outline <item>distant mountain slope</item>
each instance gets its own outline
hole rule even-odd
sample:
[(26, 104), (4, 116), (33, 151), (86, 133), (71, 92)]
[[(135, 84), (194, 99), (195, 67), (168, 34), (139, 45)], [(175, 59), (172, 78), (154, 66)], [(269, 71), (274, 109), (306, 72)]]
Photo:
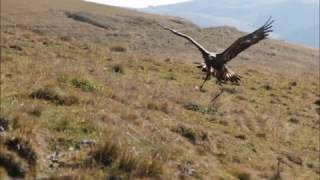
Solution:
[[(276, 20), (275, 29), (275, 33), (281, 37), (279, 38), (292, 42), (301, 43), (311, 47), (319, 47), (319, 26), (315, 26), (319, 21), (319, 4), (314, 4), (317, 2), (308, 2), (300, 0), (266, 1), (255, 1), (251, 0), (239, 1), (235, 0), (231, 1), (215, 0), (196, 0), (188, 2), (171, 5), (152, 7), (144, 9), (144, 11), (149, 12), (170, 15), (175, 15), (184, 17), (203, 27), (226, 25), (234, 26), (245, 31), (249, 31), (262, 24), (268, 16), (272, 16)], [(298, 36), (293, 36), (292, 33), (298, 33)]]

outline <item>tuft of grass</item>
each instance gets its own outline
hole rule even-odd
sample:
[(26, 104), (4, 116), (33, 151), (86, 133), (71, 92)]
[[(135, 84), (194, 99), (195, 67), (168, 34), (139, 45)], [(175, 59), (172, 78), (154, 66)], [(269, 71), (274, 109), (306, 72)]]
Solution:
[(67, 149), (71, 147), (76, 148), (80, 148), (81, 141), (88, 138), (92, 138), (96, 135), (97, 131), (97, 128), (91, 121), (74, 119), (71, 117), (65, 117), (49, 122), (45, 125), (49, 130), (56, 138), (53, 138), (49, 140), (49, 146), (51, 150), (63, 150)]
[(273, 89), (271, 85), (267, 84), (262, 86), (263, 89), (268, 90), (268, 91)]
[(112, 66), (112, 72), (114, 73), (118, 73), (123, 74), (124, 73), (124, 69), (123, 69), (122, 65), (118, 64), (116, 64)]
[(25, 178), (28, 171), (28, 167), (27, 167), (26, 163), (21, 160), (13, 153), (9, 151), (2, 148), (0, 148), (0, 167), (3, 167), (6, 171), (8, 175), (14, 178)]
[(131, 152), (124, 151), (119, 160), (119, 169), (123, 170), (124, 171), (129, 173), (131, 172), (138, 167), (138, 160), (129, 153)]
[(48, 101), (57, 105), (65, 105), (69, 106), (71, 105), (78, 104), (79, 103), (79, 99), (77, 97), (73, 96), (62, 96), (58, 94), (54, 91), (48, 88), (40, 88), (40, 89), (33, 91), (30, 95), (31, 98), (34, 99), (40, 99)]
[(21, 46), (17, 45), (10, 45), (9, 48), (19, 51), (22, 51), (23, 49)]
[(127, 49), (125, 49), (127, 48), (121, 45), (115, 45), (111, 47), (110, 50), (114, 52), (126, 52)]
[(79, 79), (75, 78), (71, 80), (72, 85), (75, 87), (80, 89), (85, 92), (93, 92), (98, 90), (98, 86), (94, 83), (91, 81), (84, 79)]
[(250, 180), (251, 178), (250, 174), (246, 172), (243, 172), (236, 175), (236, 177), (240, 180)]
[(3, 116), (1, 114), (0, 116), (0, 133), (1, 131), (5, 131), (9, 130), (10, 126), (9, 125), (9, 120)]
[(197, 171), (196, 170), (193, 166), (193, 162), (189, 160), (187, 161), (180, 162), (182, 163), (178, 165), (178, 168), (180, 172), (180, 178), (182, 179), (186, 179), (191, 176), (192, 177), (197, 177), (198, 175)]
[(187, 127), (181, 124), (176, 127), (172, 129), (171, 130), (171, 131), (179, 134), (190, 141), (193, 144), (195, 144), (199, 141), (207, 141), (208, 139), (208, 134), (202, 131)]
[(115, 162), (120, 155), (120, 150), (116, 144), (111, 142), (108, 142), (94, 152), (93, 153), (93, 157), (95, 161), (105, 166), (109, 166), (114, 162)]
[(57, 81), (62, 84), (64, 84), (68, 82), (69, 78), (66, 74), (62, 73), (60, 74), (58, 74)]
[(184, 107), (186, 109), (192, 111), (199, 112), (203, 114), (213, 115), (218, 111), (213, 107), (209, 106), (209, 107), (199, 105), (195, 103), (189, 102), (185, 104)]
[(152, 102), (148, 102), (146, 106), (146, 108), (150, 110), (154, 110), (166, 113), (167, 115), (169, 112), (169, 110), (168, 103), (164, 102), (166, 103), (158, 103)]
[(140, 161), (137, 161), (137, 166), (135, 170), (136, 172), (136, 176), (141, 177), (160, 177), (163, 171), (163, 165), (160, 160), (154, 157), (151, 158), (147, 157), (141, 157), (141, 156), (136, 158), (140, 159)]
[(235, 168), (231, 170), (231, 174), (239, 180), (250, 180), (252, 179), (250, 173), (246, 172), (243, 168)]
[(14, 57), (11, 55), (5, 54), (1, 57), (0, 62), (6, 62), (6, 61), (10, 62), (14, 60)]
[(37, 155), (35, 151), (29, 142), (25, 140), (20, 137), (14, 137), (6, 140), (5, 145), (10, 150), (16, 152), (19, 156), (20, 157), (24, 159), (31, 165), (36, 165), (37, 161)]
[(108, 139), (104, 144), (104, 145), (99, 147), (91, 152), (92, 156), (96, 162), (104, 166), (111, 167), (113, 171), (119, 171), (130, 174), (130, 176), (143, 178), (144, 177), (158, 177), (162, 174), (163, 168), (161, 161), (154, 157), (143, 156), (141, 155), (137, 155), (130, 151), (126, 145), (122, 145), (118, 143), (111, 139)]
[(28, 114), (36, 117), (40, 117), (42, 113), (42, 108), (40, 106), (37, 106), (33, 107), (30, 111), (29, 109)]

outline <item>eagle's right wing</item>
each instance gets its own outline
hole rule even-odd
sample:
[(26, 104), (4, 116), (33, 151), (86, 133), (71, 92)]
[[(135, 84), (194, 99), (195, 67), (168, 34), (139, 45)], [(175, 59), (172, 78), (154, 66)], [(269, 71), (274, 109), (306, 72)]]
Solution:
[(253, 45), (265, 39), (269, 34), (269, 33), (273, 31), (272, 28), (272, 24), (274, 21), (275, 20), (271, 20), (271, 16), (266, 23), (264, 25), (253, 32), (240, 38), (234, 42), (231, 46), (226, 49), (223, 53), (217, 55), (222, 55), (224, 58), (225, 62), (227, 62), (233, 59), (234, 58), (241, 52)]
[(200, 44), (191, 37), (187, 35), (177, 31), (177, 30), (169, 28), (170, 27), (161, 26), (165, 29), (170, 31), (176, 35), (177, 35), (184, 38), (188, 40), (200, 50), (203, 56), (206, 56), (210, 54), (211, 53)]

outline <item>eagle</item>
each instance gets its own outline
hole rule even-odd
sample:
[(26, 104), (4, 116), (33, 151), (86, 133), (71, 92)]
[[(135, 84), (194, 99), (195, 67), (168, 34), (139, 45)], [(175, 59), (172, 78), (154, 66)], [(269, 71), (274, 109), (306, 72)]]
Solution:
[(239, 84), (241, 76), (232, 71), (227, 65), (227, 63), (237, 56), (237, 55), (251, 46), (267, 38), (270, 32), (273, 32), (272, 27), (272, 23), (275, 21), (270, 17), (265, 23), (264, 25), (257, 29), (253, 32), (242, 37), (238, 39), (226, 49), (220, 53), (211, 52), (206, 49), (199, 43), (193, 39), (193, 38), (174, 29), (161, 25), (165, 29), (170, 31), (174, 34), (184, 38), (188, 40), (199, 49), (205, 61), (196, 67), (203, 69), (201, 70), (206, 73), (204, 80), (199, 89), (201, 90), (208, 79), (212, 76), (216, 78), (218, 84), (229, 82)]

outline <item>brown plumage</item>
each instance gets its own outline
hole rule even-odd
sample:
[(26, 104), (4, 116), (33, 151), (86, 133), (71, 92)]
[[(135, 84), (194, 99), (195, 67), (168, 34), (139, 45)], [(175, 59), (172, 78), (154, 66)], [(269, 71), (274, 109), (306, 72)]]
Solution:
[(240, 76), (233, 72), (226, 64), (235, 57), (241, 52), (253, 45), (266, 38), (272, 30), (272, 23), (274, 22), (270, 17), (265, 24), (253, 32), (242, 37), (238, 39), (229, 47), (221, 53), (217, 53), (211, 52), (206, 49), (200, 44), (191, 37), (176, 30), (167, 27), (161, 26), (165, 29), (170, 31), (175, 34), (188, 40), (197, 47), (202, 54), (205, 62), (198, 66), (197, 67), (202, 69), (202, 71), (206, 72), (206, 76), (204, 81), (200, 87), (200, 90), (207, 80), (212, 76), (216, 78), (218, 83), (224, 83), (229, 81), (233, 83), (240, 83)]

